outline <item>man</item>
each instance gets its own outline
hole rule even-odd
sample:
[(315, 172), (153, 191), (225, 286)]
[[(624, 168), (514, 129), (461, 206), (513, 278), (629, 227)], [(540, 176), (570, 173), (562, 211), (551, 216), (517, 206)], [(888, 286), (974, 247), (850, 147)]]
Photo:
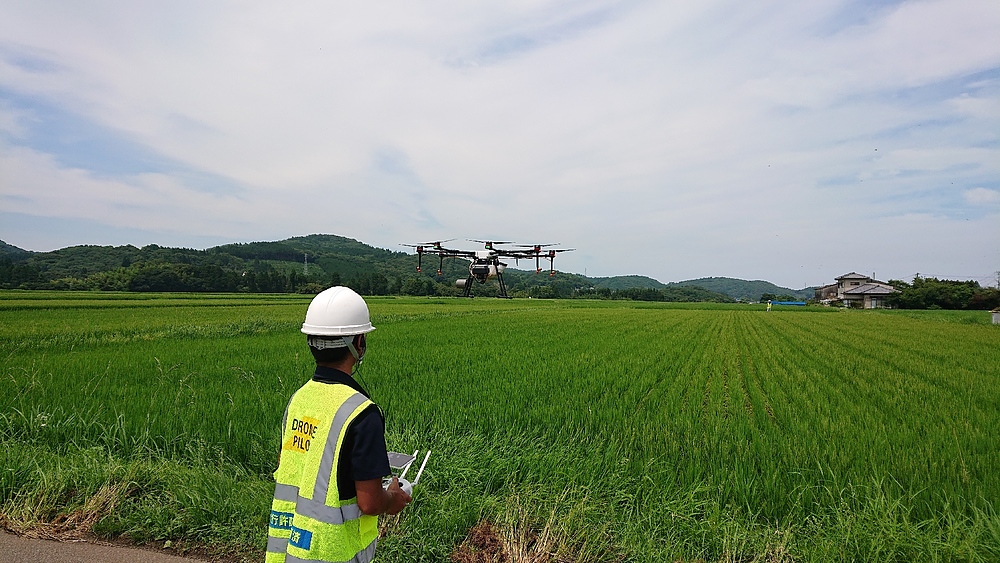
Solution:
[(276, 487), (269, 521), (266, 563), (314, 561), (368, 563), (374, 558), (377, 536), (377, 515), (398, 514), (411, 500), (411, 496), (401, 489), (395, 476), (387, 488), (383, 488), (382, 478), (391, 474), (384, 436), (384, 422), (381, 412), (351, 375), (363, 359), (366, 349), (366, 334), (374, 330), (366, 303), (357, 293), (347, 287), (334, 287), (321, 292), (310, 303), (302, 329), (316, 362), (316, 373), (290, 399), (283, 420), (279, 466), (275, 473)]

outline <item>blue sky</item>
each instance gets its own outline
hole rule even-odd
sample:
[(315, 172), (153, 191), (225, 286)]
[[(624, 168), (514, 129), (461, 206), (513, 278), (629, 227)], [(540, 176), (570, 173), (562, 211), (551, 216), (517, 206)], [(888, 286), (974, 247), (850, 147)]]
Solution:
[(231, 242), (278, 239), (313, 233), (334, 233), (397, 251), (401, 244), (453, 238), (505, 239), (525, 243), (559, 242), (578, 249), (557, 259), (558, 268), (594, 276), (642, 274), (667, 282), (710, 276), (764, 279), (792, 288), (823, 284), (850, 270), (907, 280), (917, 273), (995, 285), (1000, 264), (1000, 40), (1000, 4), (992, 0), (881, 2), (596, 1), (436, 2), (341, 6), (306, 1), (283, 5), (212, 2), (0, 2), (0, 240), (39, 252), (77, 244), (151, 244), (202, 248)]

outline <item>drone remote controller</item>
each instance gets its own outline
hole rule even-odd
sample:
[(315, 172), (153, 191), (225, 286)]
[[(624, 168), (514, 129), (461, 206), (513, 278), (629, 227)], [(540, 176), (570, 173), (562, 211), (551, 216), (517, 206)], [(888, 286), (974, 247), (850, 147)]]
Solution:
[[(393, 452), (389, 452), (390, 467), (395, 470), (402, 470), (397, 478), (401, 489), (412, 497), (413, 489), (417, 484), (430, 456), (431, 452), (428, 450), (412, 483), (404, 478), (409, 468), (415, 460), (419, 450), (417, 450), (410, 456)], [(383, 487), (387, 489), (391, 483), (391, 479), (383, 481)]]
[(400, 488), (409, 495), (412, 496), (413, 490), (413, 486), (410, 482), (405, 479), (400, 478), (398, 480)]

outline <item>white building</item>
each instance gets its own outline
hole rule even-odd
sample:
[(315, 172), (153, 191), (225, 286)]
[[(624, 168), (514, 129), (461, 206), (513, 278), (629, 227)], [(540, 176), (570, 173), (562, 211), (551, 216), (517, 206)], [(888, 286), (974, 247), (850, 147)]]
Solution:
[(835, 278), (837, 283), (822, 287), (816, 290), (816, 300), (829, 303), (835, 299), (842, 301), (848, 307), (871, 309), (887, 307), (886, 300), (888, 296), (899, 291), (890, 285), (867, 276), (852, 272)]

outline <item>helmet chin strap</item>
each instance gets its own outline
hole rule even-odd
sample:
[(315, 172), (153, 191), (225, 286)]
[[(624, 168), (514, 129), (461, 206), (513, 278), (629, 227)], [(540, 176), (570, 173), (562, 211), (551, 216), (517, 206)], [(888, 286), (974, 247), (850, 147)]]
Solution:
[(360, 366), (363, 360), (364, 353), (359, 353), (355, 346), (353, 344), (354, 335), (343, 337), (343, 340), (353, 356), (357, 361), (356, 366)]
[(360, 375), (360, 369), (365, 353), (363, 352), (359, 353), (357, 349), (353, 344), (353, 340), (354, 336), (344, 336), (343, 340), (349, 350), (356, 360), (357, 360), (353, 367), (351, 375), (359, 377), (366, 388), (368, 388), (367, 384)]

